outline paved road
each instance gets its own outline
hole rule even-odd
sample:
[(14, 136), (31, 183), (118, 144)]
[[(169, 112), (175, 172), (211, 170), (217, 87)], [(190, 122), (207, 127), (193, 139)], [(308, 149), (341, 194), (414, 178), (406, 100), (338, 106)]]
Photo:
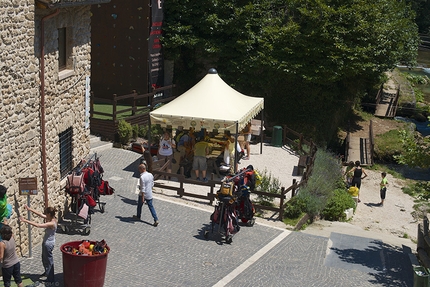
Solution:
[[(130, 220), (136, 209), (136, 197), (134, 193), (137, 181), (135, 172), (140, 155), (129, 151), (114, 149), (98, 151), (105, 171), (104, 179), (109, 181), (116, 191), (114, 196), (105, 196), (100, 199), (106, 203), (106, 213), (97, 212), (93, 215), (90, 235), (82, 236), (77, 229), (75, 234), (67, 234), (57, 233), (55, 255), (56, 286), (64, 286), (61, 245), (67, 242), (84, 239), (93, 240), (105, 239), (111, 250), (109, 254), (104, 286), (112, 287), (125, 286), (320, 286), (413, 286), (413, 278), (408, 256), (401, 247), (394, 247), (377, 240), (336, 233), (332, 233), (330, 238), (298, 232), (292, 232), (268, 225), (256, 223), (253, 227), (244, 227), (234, 236), (232, 244), (225, 244), (218, 233), (211, 234), (208, 240), (204, 239), (203, 232), (210, 224), (210, 210), (168, 200), (164, 196), (155, 195), (154, 204), (160, 219), (160, 226), (153, 227), (149, 210), (144, 206), (142, 223)], [(43, 270), (40, 259), (41, 245), (33, 247), (33, 258), (22, 258), (22, 273), (36, 282), (37, 278), (36, 274), (41, 274)]]

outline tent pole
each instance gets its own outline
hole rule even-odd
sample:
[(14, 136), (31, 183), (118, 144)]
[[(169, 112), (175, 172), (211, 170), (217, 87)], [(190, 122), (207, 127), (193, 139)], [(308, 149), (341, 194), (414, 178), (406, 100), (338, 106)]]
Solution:
[(260, 130), (260, 154), (262, 154), (263, 144), (263, 128), (264, 120), (263, 122), (264, 116), (264, 110), (263, 108), (261, 113)]
[(238, 172), (237, 171), (237, 161), (238, 153), (237, 149), (238, 139), (238, 122), (236, 122), (236, 129), (235, 138), (234, 155), (234, 173)]

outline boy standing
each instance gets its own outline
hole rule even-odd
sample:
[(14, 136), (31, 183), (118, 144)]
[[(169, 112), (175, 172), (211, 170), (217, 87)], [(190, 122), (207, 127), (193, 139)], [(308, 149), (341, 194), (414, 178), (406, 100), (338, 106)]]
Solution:
[(382, 172), (381, 175), (382, 179), (380, 183), (380, 192), (381, 202), (378, 204), (381, 206), (383, 206), (384, 200), (386, 196), (386, 192), (388, 183), (388, 181), (386, 177), (386, 172)]

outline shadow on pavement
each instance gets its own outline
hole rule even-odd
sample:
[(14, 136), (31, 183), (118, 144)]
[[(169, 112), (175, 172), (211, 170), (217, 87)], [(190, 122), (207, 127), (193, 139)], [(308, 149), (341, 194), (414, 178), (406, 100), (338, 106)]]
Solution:
[(358, 271), (365, 272), (374, 277), (369, 283), (385, 286), (413, 286), (413, 271), (410, 263), (409, 256), (401, 247), (389, 245), (378, 240), (353, 236), (336, 234), (333, 240), (333, 247), (330, 248), (330, 253), (326, 259), (326, 266)]
[(138, 166), (139, 166), (141, 159), (139, 158), (127, 166), (123, 169), (124, 171), (133, 172), (133, 177), (138, 178), (139, 178)]

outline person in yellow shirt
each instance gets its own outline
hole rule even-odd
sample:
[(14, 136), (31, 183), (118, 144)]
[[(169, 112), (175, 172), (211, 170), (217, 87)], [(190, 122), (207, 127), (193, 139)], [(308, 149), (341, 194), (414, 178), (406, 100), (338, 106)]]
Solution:
[(380, 194), (381, 202), (378, 204), (382, 207), (386, 196), (387, 187), (388, 185), (388, 181), (386, 177), (386, 173), (384, 172), (382, 172), (381, 175), (382, 179), (380, 183)]
[(200, 177), (199, 176), (201, 170), (202, 180), (205, 182), (209, 181), (206, 177), (207, 166), (206, 157), (209, 153), (209, 143), (207, 142), (202, 138), (197, 137), (196, 142), (194, 146), (194, 150), (193, 169), (195, 170), (196, 180), (200, 181)]

